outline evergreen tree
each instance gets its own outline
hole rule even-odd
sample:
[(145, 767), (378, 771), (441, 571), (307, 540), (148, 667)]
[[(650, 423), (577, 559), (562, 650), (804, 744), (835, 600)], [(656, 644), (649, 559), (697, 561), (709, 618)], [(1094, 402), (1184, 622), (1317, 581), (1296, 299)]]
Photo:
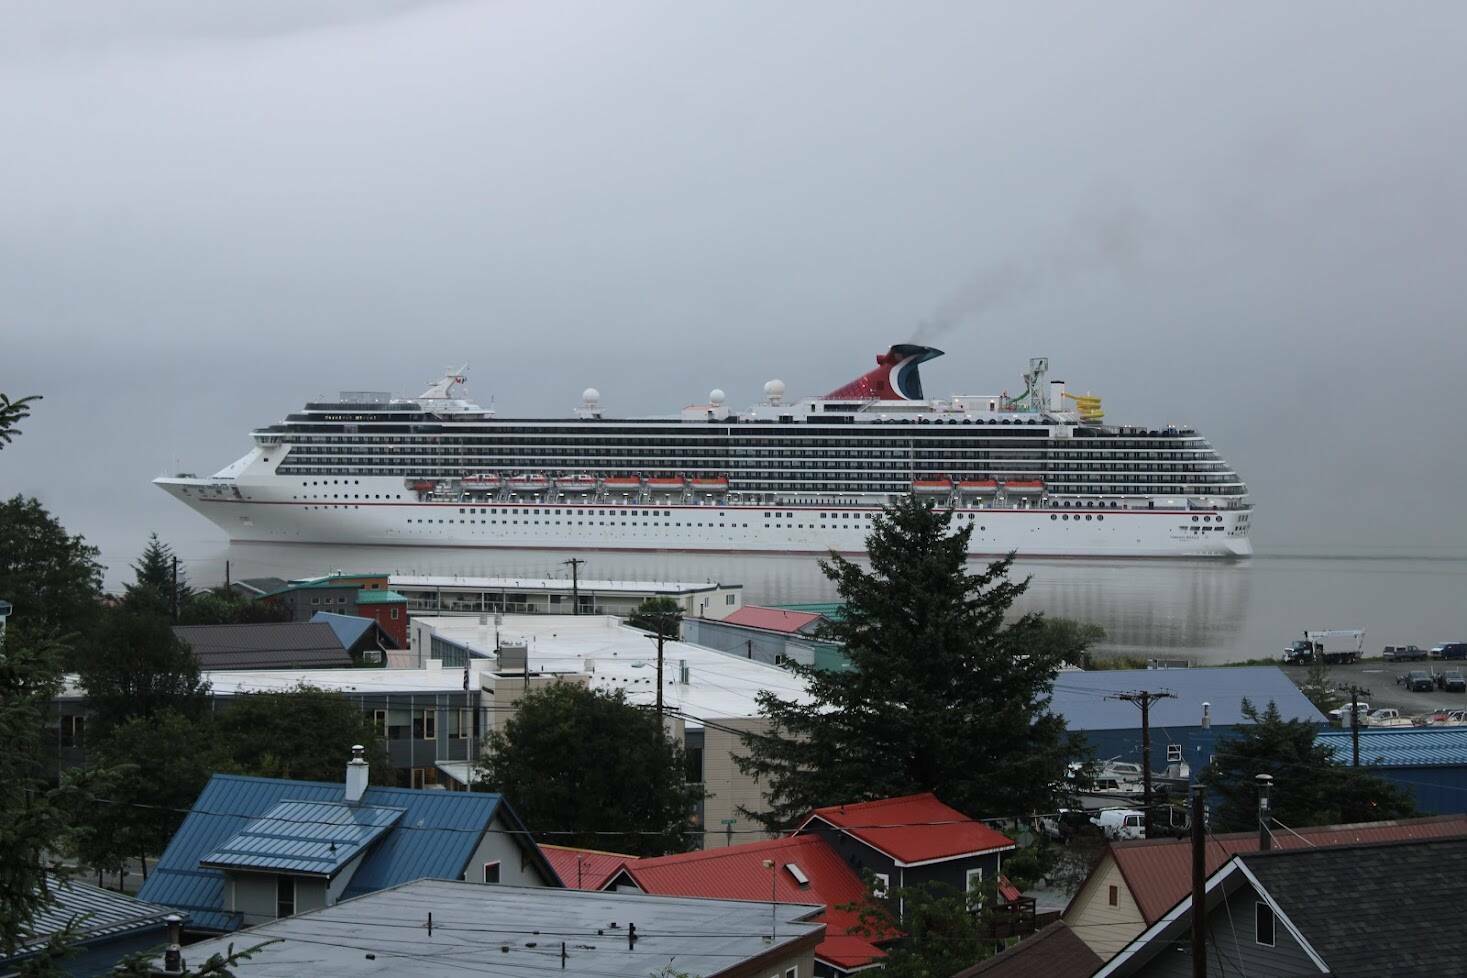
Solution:
[(198, 661), (189, 647), (174, 635), (165, 598), (149, 587), (133, 588), (116, 606), (106, 610), (100, 627), (82, 654), (78, 670), (96, 730), (102, 735), (133, 717), (151, 718), (169, 709), (193, 717), (201, 712), (207, 687), (201, 680)]
[(180, 624), (195, 625), (238, 624), (290, 621), (290, 610), (279, 602), (254, 601), (223, 585), (209, 590), (194, 592), (182, 608), (180, 614)]
[(768, 721), (768, 734), (746, 735), (740, 768), (768, 785), (769, 812), (747, 812), (771, 828), (784, 828), (814, 807), (931, 791), (972, 817), (1053, 809), (1070, 760), (1083, 752), (1083, 745), (1048, 708), (1051, 685), (1062, 662), (1084, 652), (1074, 641), (1056, 641), (1040, 615), (1027, 614), (1006, 625), (1004, 618), (1029, 582), (1009, 580), (1011, 558), (993, 562), (976, 575), (965, 569), (970, 526), (953, 530), (950, 513), (908, 496), (876, 518), (867, 541), (870, 571), (835, 554), (820, 565), (839, 590), (844, 618), (821, 627), (820, 638), (840, 643), (855, 669), (833, 673), (792, 662), (787, 666), (807, 683), (809, 698), (785, 698), (770, 690), (759, 694), (761, 713)]
[(35, 499), (17, 495), (0, 503), (0, 596), (13, 605), (10, 627), (26, 635), (38, 636), (86, 633), (92, 628), (100, 612), (103, 566), (97, 562), (98, 549), (86, 543), (82, 535), (73, 536)]
[[(654, 712), (628, 703), (623, 692), (608, 693), (565, 682), (528, 693), (503, 729), (489, 734), (480, 766), (484, 787), (505, 793), (528, 826), (558, 831), (540, 841), (607, 849), (648, 856), (685, 851), (692, 845), (689, 820), (702, 790), (687, 780), (687, 759), (682, 747), (666, 735)], [(606, 830), (633, 830), (622, 836), (601, 834)]]
[(680, 635), (681, 610), (676, 599), (664, 596), (652, 596), (643, 600), (627, 619), (627, 623), (633, 627), (672, 639), (676, 638)]
[(46, 885), (47, 857), (57, 851), (67, 822), (64, 793), (48, 787), (49, 752), (44, 732), (52, 701), (62, 686), (61, 648), (53, 643), (30, 645), (20, 642), (12, 634), (0, 648), (0, 794), (0, 960), (13, 954), (31, 922), (52, 900)]
[[(135, 575), (135, 582), (127, 587), (129, 593), (143, 589), (156, 593), (172, 609), (174, 601), (180, 611), (185, 608), (192, 593), (186, 574), (181, 567), (175, 568), (175, 556), (171, 546), (161, 541), (156, 532), (150, 534), (148, 543), (137, 562), (131, 565)], [(175, 569), (177, 574), (176, 584), (174, 579)]]
[(1218, 802), (1213, 809), (1211, 826), (1216, 831), (1252, 830), (1257, 828), (1256, 774), (1270, 774), (1276, 781), (1269, 797), (1274, 818), (1291, 827), (1376, 821), (1410, 817), (1417, 814), (1409, 793), (1366, 768), (1339, 764), (1331, 751), (1316, 742), (1317, 726), (1305, 720), (1284, 720), (1273, 702), (1261, 712), (1245, 701), (1242, 712), (1253, 724), (1241, 728), (1238, 736), (1219, 742), (1212, 762), (1199, 778)]

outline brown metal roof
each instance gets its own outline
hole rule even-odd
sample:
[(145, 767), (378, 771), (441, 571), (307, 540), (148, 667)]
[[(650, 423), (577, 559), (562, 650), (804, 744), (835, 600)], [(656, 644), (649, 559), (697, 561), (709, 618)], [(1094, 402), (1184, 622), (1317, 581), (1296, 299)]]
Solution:
[[(1191, 851), (1188, 839), (1158, 839), (1111, 843), (1109, 848), (1147, 925), (1152, 924), (1189, 893), (1191, 882)], [(1274, 833), (1274, 848), (1289, 849), (1347, 844), (1363, 844), (1439, 838), (1467, 837), (1467, 815), (1450, 815), (1427, 818), (1299, 828), (1292, 833), (1281, 830)], [(1258, 851), (1258, 839), (1256, 831), (1209, 836), (1206, 855), (1206, 872), (1210, 876), (1235, 854)]]
[(174, 626), (174, 634), (192, 649), (203, 670), (349, 667), (353, 665), (351, 657), (330, 625), (318, 621), (220, 625)]
[(1031, 936), (1008, 948), (999, 954), (957, 973), (953, 978), (973, 978), (980, 975), (990, 978), (1032, 978), (1037, 975), (1046, 978), (1089, 978), (1104, 961), (1062, 921), (1057, 921), (1038, 930)]

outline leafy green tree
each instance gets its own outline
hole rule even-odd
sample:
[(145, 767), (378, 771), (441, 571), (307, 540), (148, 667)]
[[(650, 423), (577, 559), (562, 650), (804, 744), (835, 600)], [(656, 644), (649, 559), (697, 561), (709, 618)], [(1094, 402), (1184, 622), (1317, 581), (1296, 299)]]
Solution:
[(198, 661), (188, 646), (174, 635), (165, 598), (150, 588), (134, 588), (115, 606), (106, 610), (101, 625), (83, 653), (78, 672), (92, 715), (90, 722), (103, 735), (133, 717), (151, 718), (169, 709), (193, 717), (203, 709), (207, 685), (201, 681)]
[(786, 699), (769, 690), (759, 694), (760, 711), (768, 721), (768, 734), (746, 735), (739, 767), (767, 783), (769, 812), (747, 812), (771, 828), (785, 828), (814, 807), (931, 791), (971, 817), (1052, 810), (1062, 790), (1068, 761), (1083, 752), (1083, 745), (1049, 709), (1051, 684), (1065, 659), (1084, 652), (1076, 640), (1057, 641), (1041, 615), (1027, 614), (1007, 624), (1004, 619), (1029, 582), (1009, 580), (1011, 558), (993, 562), (977, 575), (966, 571), (966, 555), (971, 525), (952, 530), (950, 513), (908, 496), (876, 518), (867, 541), (870, 571), (834, 554), (820, 566), (839, 590), (845, 617), (822, 626), (819, 638), (840, 643), (855, 668), (845, 672), (822, 671), (796, 663), (786, 665), (807, 683), (808, 699)]
[(0, 649), (0, 783), (0, 959), (12, 955), (31, 921), (51, 900), (46, 881), (48, 855), (56, 852), (66, 826), (65, 792), (49, 788), (47, 777), (47, 742), (45, 730), (52, 700), (62, 687), (61, 648), (56, 643), (26, 644), (11, 635)]
[(644, 599), (627, 619), (628, 625), (672, 639), (677, 638), (680, 632), (681, 610), (676, 600), (665, 596), (654, 596)]
[(120, 724), (93, 750), (87, 767), (66, 773), (66, 781), (84, 801), (82, 816), (74, 820), (68, 847), (81, 863), (101, 872), (120, 872), (130, 858), (140, 859), (145, 879), (149, 856), (161, 854), (212, 773), (236, 767), (218, 741), (208, 714), (194, 719), (167, 709), (150, 718), (136, 717)]
[(382, 736), (373, 726), (372, 720), (357, 704), (340, 694), (303, 684), (289, 691), (252, 693), (238, 696), (214, 716), (217, 745), (236, 771), (257, 776), (339, 782), (354, 745), (364, 745), (373, 784), (394, 784), (394, 774)]
[(221, 586), (207, 590), (194, 592), (181, 610), (180, 623), (186, 625), (240, 624), (290, 621), (289, 608), (274, 602), (254, 601), (226, 587)]
[(1331, 751), (1316, 743), (1317, 728), (1306, 720), (1284, 720), (1273, 702), (1260, 712), (1245, 700), (1242, 713), (1253, 723), (1240, 729), (1239, 736), (1218, 743), (1213, 761), (1200, 777), (1218, 803), (1213, 807), (1211, 827), (1216, 831), (1250, 830), (1257, 827), (1256, 774), (1270, 774), (1275, 780), (1270, 797), (1273, 816), (1290, 827), (1376, 821), (1411, 817), (1417, 813), (1408, 792), (1373, 773), (1368, 767), (1355, 768), (1337, 763)]
[(32, 395), (12, 400), (8, 395), (0, 392), (0, 449), (2, 449), (21, 433), (18, 426), (20, 422), (29, 416), (32, 405), (41, 399), (41, 395)]
[[(172, 610), (174, 600), (180, 612), (186, 606), (193, 593), (183, 568), (175, 568), (175, 555), (171, 547), (161, 541), (156, 532), (150, 534), (148, 543), (138, 560), (132, 565), (135, 575), (135, 582), (128, 586), (128, 594), (144, 589), (155, 594)], [(174, 579), (175, 570), (177, 574), (176, 583)]]
[(859, 923), (853, 930), (871, 940), (881, 942), (887, 956), (882, 963), (883, 978), (947, 978), (991, 955), (991, 941), (985, 940), (980, 929), (982, 914), (976, 907), (992, 903), (993, 885), (971, 895), (942, 883), (880, 889), (868, 881), (868, 892), (863, 902), (844, 907), (858, 913)]
[(17, 495), (0, 503), (0, 595), (14, 606), (9, 626), (24, 635), (41, 636), (88, 632), (99, 615), (103, 568), (97, 561), (99, 550), (87, 544), (81, 535), (73, 536), (35, 499)]
[[(573, 832), (543, 837), (542, 841), (575, 846), (611, 848), (641, 856), (685, 851), (690, 847), (689, 818), (701, 795), (701, 787), (686, 780), (686, 754), (681, 746), (667, 737), (655, 713), (628, 703), (623, 692), (609, 693), (566, 682), (553, 684), (526, 695), (502, 732), (489, 733), (480, 763), (483, 786), (506, 793), (527, 825)], [(626, 836), (605, 836), (601, 831), (631, 829)]]

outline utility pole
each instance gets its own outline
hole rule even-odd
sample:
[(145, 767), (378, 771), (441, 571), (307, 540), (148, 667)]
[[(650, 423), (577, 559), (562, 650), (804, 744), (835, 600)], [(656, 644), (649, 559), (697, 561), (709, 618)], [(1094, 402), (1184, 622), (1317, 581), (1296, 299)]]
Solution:
[(1352, 684), (1347, 687), (1339, 687), (1348, 691), (1351, 697), (1351, 710), (1350, 714), (1352, 749), (1352, 766), (1359, 767), (1360, 762), (1359, 749), (1359, 695), (1371, 695), (1371, 690)]
[(176, 624), (178, 620), (179, 611), (178, 602), (178, 559), (175, 554), (171, 561), (171, 599), (170, 601), (172, 621)]
[(1205, 899), (1206, 866), (1203, 791), (1203, 785), (1193, 785), (1191, 801), (1192, 895), (1191, 907), (1192, 911), (1191, 931), (1193, 978), (1207, 978), (1206, 953)]
[(663, 683), (664, 645), (665, 637), (663, 623), (659, 618), (656, 639), (657, 652), (656, 675), (657, 688), (656, 699), (656, 711), (660, 726), (664, 723), (664, 696)]
[(1153, 806), (1150, 733), (1149, 726), (1149, 711), (1152, 703), (1160, 699), (1175, 698), (1175, 694), (1169, 691), (1156, 692), (1143, 690), (1138, 692), (1119, 694), (1111, 698), (1126, 701), (1138, 705), (1141, 711), (1142, 747), (1142, 765), (1144, 816), (1144, 829), (1146, 838), (1153, 838)]
[(1264, 772), (1254, 776), (1258, 786), (1258, 805), (1259, 847), (1260, 851), (1268, 851), (1271, 847), (1271, 833), (1269, 829), (1270, 813), (1270, 789), (1273, 778)]
[(226, 558), (225, 565), (225, 584), (226, 590), (231, 589), (230, 561)]
[(562, 564), (571, 566), (572, 576), (573, 614), (580, 615), (578, 592), (578, 569), (581, 564), (585, 563), (585, 560), (578, 558), (572, 558), (561, 562)]

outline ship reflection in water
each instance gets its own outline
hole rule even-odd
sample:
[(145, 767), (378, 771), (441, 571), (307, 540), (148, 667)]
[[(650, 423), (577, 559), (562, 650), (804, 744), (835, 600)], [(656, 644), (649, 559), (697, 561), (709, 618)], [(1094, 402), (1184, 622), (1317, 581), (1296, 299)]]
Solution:
[[(1172, 655), (1213, 662), (1264, 653), (1246, 648), (1240, 633), (1249, 616), (1251, 562), (1183, 561), (1032, 560), (1016, 562), (1016, 574), (1032, 578), (1019, 610), (1037, 611), (1101, 625), (1108, 636), (1100, 652), (1149, 656)], [(337, 569), (443, 575), (543, 578), (570, 576), (563, 560), (582, 556), (581, 579), (708, 581), (743, 584), (746, 602), (760, 604), (833, 601), (836, 594), (814, 558), (739, 554), (578, 552), (452, 548), (412, 548), (234, 543), (218, 559), (230, 558), (233, 578), (310, 576)]]

